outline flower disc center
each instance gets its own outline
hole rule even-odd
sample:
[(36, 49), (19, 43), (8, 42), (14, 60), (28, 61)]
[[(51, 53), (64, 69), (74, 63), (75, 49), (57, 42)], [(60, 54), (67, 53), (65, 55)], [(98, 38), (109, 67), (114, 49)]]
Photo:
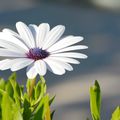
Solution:
[(49, 56), (49, 52), (48, 52), (45, 50), (43, 50), (39, 48), (31, 48), (29, 51), (29, 53), (27, 53), (27, 57), (31, 59), (38, 60), (43, 59)]

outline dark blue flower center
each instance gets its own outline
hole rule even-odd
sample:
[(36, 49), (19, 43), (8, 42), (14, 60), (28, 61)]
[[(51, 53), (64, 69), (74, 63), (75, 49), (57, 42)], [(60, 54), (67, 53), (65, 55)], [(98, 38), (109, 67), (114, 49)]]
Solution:
[(49, 52), (48, 52), (45, 50), (43, 50), (39, 48), (32, 48), (28, 51), (30, 52), (26, 54), (28, 58), (32, 59), (37, 60), (43, 59), (49, 56)]

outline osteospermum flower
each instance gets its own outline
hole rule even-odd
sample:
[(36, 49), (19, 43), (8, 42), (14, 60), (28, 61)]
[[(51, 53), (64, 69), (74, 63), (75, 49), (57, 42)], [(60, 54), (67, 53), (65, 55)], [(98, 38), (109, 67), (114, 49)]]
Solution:
[(70, 64), (78, 64), (80, 63), (76, 58), (84, 59), (88, 57), (84, 54), (76, 52), (70, 52), (72, 51), (84, 49), (88, 48), (87, 46), (81, 45), (74, 45), (77, 43), (83, 40), (83, 37), (70, 35), (66, 37), (62, 38), (61, 37), (65, 31), (65, 27), (62, 25), (58, 25), (53, 28), (50, 31), (50, 27), (48, 23), (43, 23), (38, 26), (31, 24), (28, 26), (22, 22), (18, 22), (17, 21), (16, 26), (18, 33), (15, 32), (9, 29), (3, 29), (3, 30), (0, 34), (0, 57), (3, 57), (3, 60), (0, 61), (0, 69), (2, 70), (11, 69), (11, 71), (16, 71), (21, 69), (25, 67), (27, 67), (27, 71), (26, 71), (28, 78), (32, 79), (36, 77), (37, 74), (44, 76), (46, 73), (47, 69), (55, 74), (60, 75), (64, 74), (66, 70), (70, 71), (74, 70)]

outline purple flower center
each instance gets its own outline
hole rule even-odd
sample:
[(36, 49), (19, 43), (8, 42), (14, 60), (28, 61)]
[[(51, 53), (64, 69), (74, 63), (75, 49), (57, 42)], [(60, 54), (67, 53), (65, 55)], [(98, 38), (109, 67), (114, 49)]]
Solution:
[(39, 48), (32, 48), (28, 51), (30, 52), (26, 54), (28, 58), (32, 59), (37, 60), (43, 59), (49, 56), (49, 52), (48, 52), (45, 50), (43, 50)]

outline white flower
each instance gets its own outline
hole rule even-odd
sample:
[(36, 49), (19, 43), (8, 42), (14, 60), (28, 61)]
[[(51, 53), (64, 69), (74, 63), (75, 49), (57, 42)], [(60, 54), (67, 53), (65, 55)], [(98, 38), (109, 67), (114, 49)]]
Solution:
[(0, 57), (3, 57), (3, 60), (0, 61), (0, 70), (12, 69), (10, 70), (12, 71), (16, 71), (21, 69), (25, 67), (27, 67), (27, 71), (26, 71), (28, 78), (32, 79), (36, 77), (37, 74), (44, 76), (46, 73), (47, 69), (55, 74), (60, 75), (64, 74), (66, 70), (70, 71), (74, 70), (70, 64), (79, 64), (80, 62), (74, 58), (77, 58), (84, 59), (88, 57), (84, 54), (76, 52), (70, 52), (77, 50), (86, 49), (89, 47), (82, 45), (73, 45), (83, 40), (83, 37), (70, 35), (66, 37), (62, 38), (61, 37), (65, 31), (65, 27), (62, 25), (58, 25), (53, 28), (50, 31), (50, 27), (48, 23), (43, 23), (38, 26), (31, 24), (28, 26), (22, 22), (18, 22), (17, 21), (16, 26), (18, 33), (15, 32), (9, 29), (3, 29), (3, 30), (0, 34)]

